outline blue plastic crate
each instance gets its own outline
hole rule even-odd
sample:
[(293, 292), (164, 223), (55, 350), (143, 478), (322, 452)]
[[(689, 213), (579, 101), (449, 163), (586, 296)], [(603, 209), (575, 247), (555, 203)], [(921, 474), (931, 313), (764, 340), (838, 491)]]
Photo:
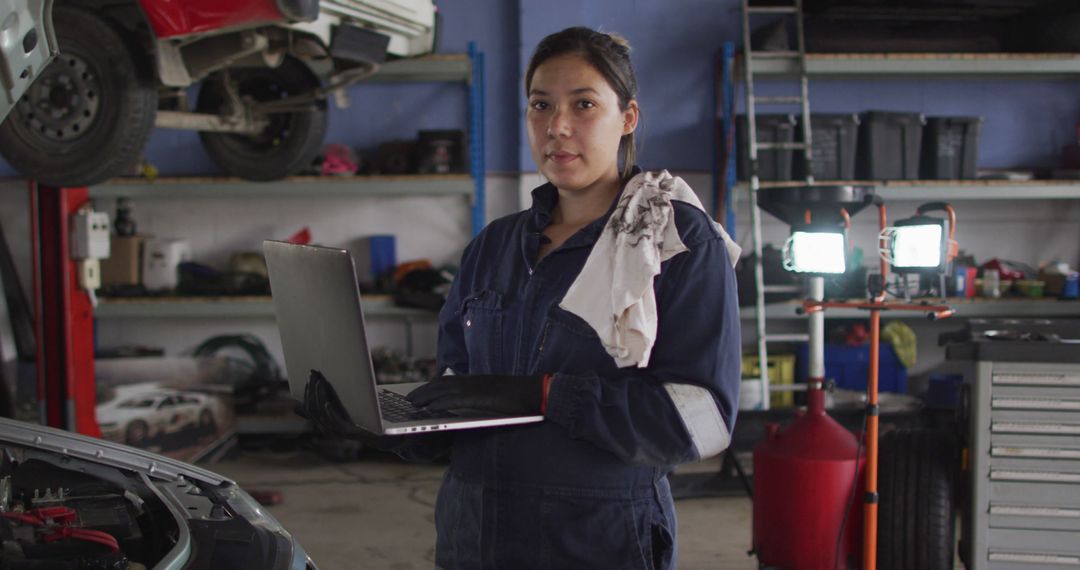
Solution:
[[(837, 388), (861, 391), (866, 390), (869, 373), (870, 349), (869, 345), (855, 347), (844, 345), (826, 344), (825, 349), (825, 378), (835, 380)], [(891, 344), (882, 343), (879, 358), (878, 386), (880, 392), (907, 393), (907, 371), (898, 358)], [(796, 374), (800, 382), (805, 382), (808, 374), (808, 345), (804, 343), (798, 348)]]

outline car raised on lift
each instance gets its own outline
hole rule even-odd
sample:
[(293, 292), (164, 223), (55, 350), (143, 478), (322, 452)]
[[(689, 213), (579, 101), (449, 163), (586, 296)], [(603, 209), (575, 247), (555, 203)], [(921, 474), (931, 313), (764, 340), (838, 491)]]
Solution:
[[(209, 156), (225, 173), (253, 180), (276, 180), (308, 166), (320, 149), (327, 128), (327, 97), (375, 72), (384, 60), (429, 54), (435, 48), (436, 10), (430, 0), (59, 0), (34, 0), (18, 27), (0, 19), (0, 44), (19, 43), (17, 51), (5, 54), (9, 105), (18, 100), (0, 127), (0, 153), (21, 175), (49, 186), (87, 186), (133, 172), (153, 127), (197, 130)], [(47, 40), (54, 37), (60, 53), (45, 67), (52, 52)], [(201, 84), (194, 102), (188, 103), (189, 86)], [(13, 64), (12, 57), (23, 52), (34, 55), (32, 66), (26, 54)]]

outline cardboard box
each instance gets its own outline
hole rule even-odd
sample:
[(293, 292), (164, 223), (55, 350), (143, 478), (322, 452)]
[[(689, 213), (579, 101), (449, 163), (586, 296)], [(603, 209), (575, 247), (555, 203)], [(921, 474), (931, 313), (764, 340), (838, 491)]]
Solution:
[(110, 236), (110, 245), (111, 253), (109, 257), (101, 261), (102, 286), (135, 285), (141, 284), (141, 269), (142, 249), (146, 236), (114, 236)]

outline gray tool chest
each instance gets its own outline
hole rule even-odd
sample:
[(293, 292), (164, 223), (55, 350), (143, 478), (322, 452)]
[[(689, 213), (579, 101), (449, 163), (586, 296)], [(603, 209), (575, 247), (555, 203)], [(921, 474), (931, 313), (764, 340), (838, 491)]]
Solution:
[(948, 360), (965, 360), (969, 398), (970, 489), (966, 534), (967, 538), (969, 569), (1009, 570), (1067, 568), (1080, 568), (1080, 344), (1072, 344), (1070, 338), (1046, 331), (1026, 333), (1009, 341), (1009, 333), (997, 328), (988, 336), (973, 335), (973, 341), (948, 348)]

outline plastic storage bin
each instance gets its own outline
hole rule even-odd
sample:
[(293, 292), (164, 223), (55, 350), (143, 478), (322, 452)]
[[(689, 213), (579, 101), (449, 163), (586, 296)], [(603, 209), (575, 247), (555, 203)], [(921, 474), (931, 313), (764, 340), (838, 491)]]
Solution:
[[(791, 180), (792, 166), (794, 151), (790, 149), (758, 149), (759, 180), (778, 181)], [(796, 120), (793, 114), (771, 114), (769, 115), (756, 115), (757, 142), (794, 142)], [(737, 151), (737, 175), (740, 180), (748, 180), (750, 176), (750, 166), (748, 152), (748, 123), (745, 115), (739, 115), (736, 127)]]
[(919, 175), (920, 157), (922, 142), (922, 133), (925, 120), (922, 114), (915, 113), (872, 111), (864, 114), (861, 118), (858, 151), (858, 178), (866, 180), (916, 179)]
[[(860, 120), (857, 114), (811, 114), (812, 157), (811, 170), (816, 180), (854, 180), (856, 173), (857, 143)], [(805, 178), (805, 161), (798, 157), (794, 161), (794, 179)], [(797, 139), (802, 140), (802, 128), (800, 123), (796, 130)]]
[[(854, 347), (845, 345), (825, 344), (825, 367), (826, 379), (835, 380), (837, 388), (862, 391), (866, 389), (869, 372), (869, 345)], [(878, 381), (880, 391), (884, 392), (907, 393), (907, 370), (899, 360), (891, 344), (881, 342)], [(808, 345), (802, 343), (798, 350), (797, 372), (796, 376), (799, 382), (805, 382), (808, 374)]]
[(923, 137), (921, 167), (922, 179), (975, 179), (979, 137), (983, 117), (931, 117), (926, 120)]
[[(796, 356), (792, 354), (774, 354), (767, 357), (769, 364), (768, 368), (770, 385), (789, 385), (793, 383), (795, 378)], [(743, 389), (760, 390), (760, 382), (752, 380), (748, 381), (744, 379), (754, 379), (760, 377), (759, 358), (757, 354), (751, 354), (742, 356), (742, 365)], [(791, 408), (794, 404), (794, 393), (790, 391), (770, 393), (770, 408)], [(760, 395), (747, 394), (748, 398), (741, 398), (741, 402), (748, 407), (740, 409), (761, 409)]]

